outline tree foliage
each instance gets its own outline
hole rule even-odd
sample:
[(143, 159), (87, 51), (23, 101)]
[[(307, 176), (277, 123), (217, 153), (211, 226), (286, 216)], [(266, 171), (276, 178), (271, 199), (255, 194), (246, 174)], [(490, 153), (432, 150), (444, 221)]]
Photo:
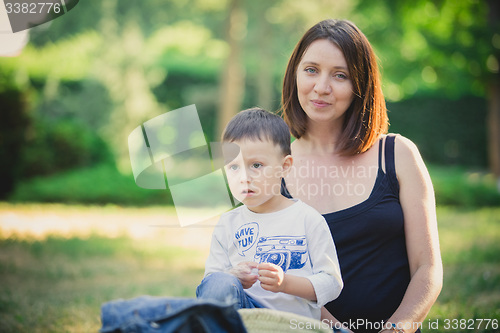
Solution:
[(444, 94), (452, 98), (467, 95), (485, 96), (488, 79), (494, 72), (498, 72), (498, 63), (492, 60), (493, 50), (492, 40), (496, 33), (490, 30), (487, 25), (488, 7), (487, 2), (471, 0), (409, 1), (372, 1), (362, 0), (357, 7), (358, 11), (354, 18), (375, 46), (384, 70), (385, 90), (388, 98), (395, 101), (418, 95), (439, 95)]
[[(28, 116), (39, 128), (38, 132), (29, 132), (27, 124), (24, 131), (25, 138), (34, 133), (42, 138), (42, 128), (64, 128), (84, 126), (85, 131), (104, 138), (123, 167), (129, 164), (126, 139), (131, 130), (147, 120), (166, 111), (195, 103), (210, 141), (216, 140), (217, 119), (220, 112), (224, 72), (230, 77), (227, 66), (231, 48), (228, 37), (229, 0), (154, 0), (138, 2), (131, 0), (108, 0), (100, 2), (81, 1), (76, 8), (62, 17), (31, 30), (31, 40), (21, 55), (15, 58), (0, 58), (0, 91), (21, 91), (21, 99), (27, 100)], [(286, 64), (295, 44), (308, 27), (324, 18), (346, 18), (359, 26), (375, 47), (383, 72), (383, 89), (390, 103), (416, 98), (443, 97), (457, 100), (471, 95), (486, 99), (488, 87), (499, 70), (500, 33), (489, 26), (487, 18), (492, 10), (485, 0), (401, 0), (397, 1), (345, 0), (282, 0), (272, 1), (240, 1), (241, 7), (234, 20), (236, 30), (232, 32), (240, 47), (238, 59), (245, 79), (238, 81), (244, 94), (239, 102), (231, 107), (233, 113), (242, 108), (259, 105), (272, 110), (279, 109), (281, 82)], [(76, 158), (69, 168), (80, 164)], [(456, 112), (471, 112), (465, 108)]]

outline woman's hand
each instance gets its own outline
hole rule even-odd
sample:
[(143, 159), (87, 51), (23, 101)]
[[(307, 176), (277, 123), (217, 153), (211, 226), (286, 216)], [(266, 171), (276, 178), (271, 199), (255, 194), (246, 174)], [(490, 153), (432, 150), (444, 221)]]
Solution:
[(252, 273), (252, 269), (257, 268), (259, 264), (255, 262), (241, 262), (230, 270), (229, 269), (229, 273), (237, 277), (241, 283), (244, 289), (250, 288), (258, 279), (258, 274)]
[(258, 279), (261, 283), (261, 287), (266, 290), (274, 292), (284, 292), (284, 287), (285, 275), (281, 267), (271, 263), (262, 263), (258, 265), (259, 275)]

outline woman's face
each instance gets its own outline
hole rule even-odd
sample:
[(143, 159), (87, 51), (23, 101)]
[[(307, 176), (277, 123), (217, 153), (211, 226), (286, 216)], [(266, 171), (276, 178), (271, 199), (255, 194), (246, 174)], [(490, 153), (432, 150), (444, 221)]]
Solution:
[(308, 122), (333, 122), (342, 120), (354, 97), (353, 88), (345, 57), (339, 47), (335, 44), (325, 39), (320, 39), (312, 42), (304, 54), (297, 68), (297, 85), (298, 99), (303, 109), (308, 117)]

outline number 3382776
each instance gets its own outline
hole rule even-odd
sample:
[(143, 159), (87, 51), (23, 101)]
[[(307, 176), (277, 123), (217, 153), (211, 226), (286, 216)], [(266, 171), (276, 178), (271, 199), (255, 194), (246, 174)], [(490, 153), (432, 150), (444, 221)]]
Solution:
[(444, 319), (444, 329), (449, 330), (447, 329), (458, 330), (456, 329), (465, 330), (472, 330), (484, 328), (485, 329), (491, 328), (496, 329), (499, 327), (497, 319)]
[(14, 13), (15, 14), (36, 14), (47, 13), (47, 14), (51, 12), (56, 13), (60, 13), (61, 9), (61, 3), (44, 2), (18, 3), (10, 3), (6, 2), (5, 5), (8, 14)]

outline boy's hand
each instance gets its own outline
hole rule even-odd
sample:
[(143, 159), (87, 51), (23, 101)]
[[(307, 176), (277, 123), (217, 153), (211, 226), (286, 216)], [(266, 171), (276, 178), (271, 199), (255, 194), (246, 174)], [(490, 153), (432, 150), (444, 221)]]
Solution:
[(259, 263), (253, 262), (241, 262), (230, 270), (229, 273), (237, 277), (241, 283), (244, 289), (250, 288), (258, 279), (258, 274), (252, 273), (252, 269), (257, 268)]
[(263, 289), (274, 292), (283, 292), (285, 284), (284, 283), (285, 279), (285, 275), (281, 267), (271, 263), (262, 263), (257, 266), (259, 272), (259, 280)]

